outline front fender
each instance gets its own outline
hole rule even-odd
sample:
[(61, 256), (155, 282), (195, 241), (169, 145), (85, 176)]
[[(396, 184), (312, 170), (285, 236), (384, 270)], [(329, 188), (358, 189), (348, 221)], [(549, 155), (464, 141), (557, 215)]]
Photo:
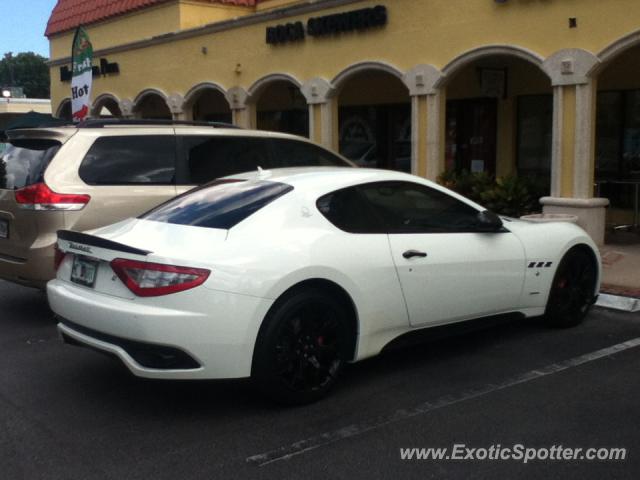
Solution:
[(514, 221), (506, 226), (521, 240), (525, 251), (526, 267), (525, 278), (525, 286), (523, 300), (524, 307), (546, 307), (550, 290), (556, 271), (561, 260), (569, 250), (579, 245), (584, 245), (591, 250), (597, 263), (597, 280), (594, 295), (599, 292), (601, 277), (601, 260), (598, 248), (588, 234), (580, 227), (572, 223), (564, 222), (539, 223), (520, 221)]

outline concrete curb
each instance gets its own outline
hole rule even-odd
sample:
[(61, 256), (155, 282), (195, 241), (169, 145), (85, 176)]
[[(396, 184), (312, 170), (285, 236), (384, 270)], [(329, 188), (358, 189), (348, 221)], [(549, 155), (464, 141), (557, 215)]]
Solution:
[(595, 306), (629, 312), (640, 312), (640, 299), (603, 293), (601, 293)]

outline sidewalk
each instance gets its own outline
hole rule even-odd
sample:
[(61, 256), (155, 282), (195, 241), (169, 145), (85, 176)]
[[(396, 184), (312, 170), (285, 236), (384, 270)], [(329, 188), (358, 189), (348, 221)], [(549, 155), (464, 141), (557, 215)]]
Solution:
[(640, 243), (626, 243), (627, 239), (616, 234), (614, 238), (608, 239), (609, 243), (599, 249), (602, 257), (603, 273), (601, 292), (605, 293), (628, 297), (640, 298)]

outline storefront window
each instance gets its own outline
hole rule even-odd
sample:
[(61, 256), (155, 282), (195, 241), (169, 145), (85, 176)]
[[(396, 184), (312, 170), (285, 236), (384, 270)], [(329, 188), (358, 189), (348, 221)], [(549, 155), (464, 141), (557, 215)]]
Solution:
[(379, 105), (377, 106), (349, 106), (341, 107), (339, 111), (340, 123), (339, 129), (340, 135), (340, 153), (360, 166), (375, 168), (381, 168), (411, 172), (411, 134), (410, 105)]
[(598, 92), (597, 105), (596, 146), (596, 181), (598, 185), (597, 193), (601, 196), (608, 198), (613, 208), (632, 209), (635, 201), (635, 186), (629, 182), (640, 180), (640, 90), (610, 91)]
[(626, 107), (625, 124), (623, 139), (623, 159), (622, 172), (627, 172), (632, 176), (640, 175), (640, 90), (625, 92), (626, 99), (625, 103)]
[(309, 136), (309, 108), (305, 98), (298, 87), (289, 81), (275, 81), (262, 90), (256, 104), (256, 116), (258, 129), (292, 134), (307, 137)]
[(298, 109), (271, 111), (258, 111), (257, 115), (258, 129), (287, 133), (307, 137), (309, 136), (309, 123), (308, 108)]
[(446, 113), (446, 138), (445, 165), (447, 170), (465, 171), (477, 173), (484, 172), (494, 175), (496, 170), (497, 132), (497, 99), (476, 99), (452, 100), (447, 102)]
[(640, 89), (631, 91), (615, 91), (599, 92), (597, 104), (596, 174), (599, 179), (627, 179), (632, 176), (640, 176)]
[(597, 130), (596, 153), (596, 178), (615, 178), (619, 175), (621, 152), (622, 148), (621, 135), (623, 128), (623, 92), (599, 92), (597, 102)]
[(519, 175), (532, 175), (548, 179), (550, 175), (552, 140), (553, 97), (549, 95), (529, 95), (517, 97), (517, 166)]

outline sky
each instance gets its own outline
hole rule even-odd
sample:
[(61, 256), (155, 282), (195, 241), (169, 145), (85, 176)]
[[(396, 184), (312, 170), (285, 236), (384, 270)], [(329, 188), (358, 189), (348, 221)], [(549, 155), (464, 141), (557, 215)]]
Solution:
[(58, 0), (0, 0), (0, 4), (2, 8), (2, 14), (0, 24), (0, 58), (7, 52), (19, 53), (21, 52), (32, 51), (48, 58), (49, 54), (49, 45), (44, 33), (49, 16)]

